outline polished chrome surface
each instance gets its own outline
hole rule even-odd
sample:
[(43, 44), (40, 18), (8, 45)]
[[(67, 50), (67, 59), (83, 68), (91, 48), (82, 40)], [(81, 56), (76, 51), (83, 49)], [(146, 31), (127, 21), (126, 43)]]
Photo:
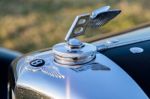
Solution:
[(78, 49), (79, 48), (84, 47), (84, 44), (79, 40), (74, 38), (72, 39), (68, 39), (70, 40), (66, 43), (68, 43), (68, 48), (69, 46), (70, 50), (74, 49)]
[[(148, 99), (148, 98), (143, 91), (129, 75), (124, 71), (116, 64), (108, 58), (97, 51), (97, 47), (92, 44), (82, 42), (74, 38), (78, 36), (83, 34), (87, 25), (87, 24), (91, 23), (90, 27), (94, 26), (100, 26), (108, 21), (120, 13), (120, 10), (109, 10), (108, 6), (94, 11), (89, 21), (90, 14), (85, 14), (77, 16), (67, 35), (65, 39), (67, 42), (57, 44), (53, 46), (52, 50), (46, 50), (28, 54), (18, 59), (13, 62), (13, 69), (15, 81), (15, 95), (17, 99), (42, 99), (40, 98), (49, 99), (106, 99)], [(117, 41), (109, 42), (107, 43), (110, 44)], [(106, 18), (104, 17), (106, 14)]]
[(85, 43), (81, 44), (85, 46), (81, 47), (75, 47), (77, 46), (76, 44), (73, 48), (73, 44), (71, 48), (68, 46), (71, 46), (66, 43), (61, 43), (59, 44), (54, 45), (52, 51), (53, 51), (54, 57), (55, 62), (65, 65), (69, 65), (71, 66), (80, 64), (84, 64), (93, 60), (95, 57), (97, 49), (96, 46), (95, 46), (91, 44)]
[[(90, 62), (87, 64), (74, 66), (74, 67), (66, 65), (55, 64), (53, 54), (51, 50), (50, 50), (42, 52), (38, 52), (22, 57), (17, 63), (16, 72), (17, 70), (16, 84), (16, 88), (23, 88), (34, 91), (34, 92), (42, 94), (46, 96), (52, 97), (55, 99), (112, 99), (112, 97), (116, 99), (148, 99), (148, 98), (142, 90), (128, 74), (120, 68), (120, 67), (105, 56), (99, 53), (96, 54), (96, 58), (93, 60), (95, 64), (91, 64)], [(43, 66), (39, 67), (35, 67), (31, 69), (30, 61), (34, 60), (35, 59), (42, 59), (46, 62)], [(34, 57), (32, 58), (27, 58), (29, 57)], [(27, 92), (24, 94), (28, 94)], [(44, 72), (47, 71), (49, 72)]]
[(111, 20), (118, 15), (121, 11), (122, 10), (116, 10), (118, 9), (114, 10), (110, 10), (102, 12), (100, 11), (99, 15), (98, 13), (97, 16), (95, 18), (91, 19), (90, 20), (88, 26), (92, 28), (97, 28), (102, 26)]
[[(94, 43), (95, 47), (96, 45), (98, 50), (103, 50), (116, 47), (125, 45), (130, 44), (131, 44), (144, 41), (149, 40), (150, 40), (150, 27), (146, 27), (146, 28), (133, 31), (129, 32), (129, 33), (116, 36), (107, 38), (99, 41), (94, 42), (93, 45)], [(112, 41), (116, 41), (117, 42), (112, 42)], [(107, 43), (110, 42), (112, 43)]]
[(75, 65), (84, 64), (91, 61), (95, 58), (95, 54), (97, 50), (96, 51), (96, 47), (90, 44), (84, 43), (74, 38), (80, 35), (84, 34), (85, 31), (87, 26), (92, 27), (98, 27), (103, 25), (112, 19), (116, 16), (122, 11), (118, 10), (109, 10), (110, 7), (108, 6), (104, 6), (104, 7), (94, 10), (90, 16), (90, 14), (86, 14), (78, 15), (75, 19), (65, 38), (65, 40), (68, 42), (64, 43), (56, 44), (53, 48), (54, 58), (55, 62), (65, 65), (71, 65), (69, 66)]
[(88, 27), (95, 28), (100, 27), (108, 22), (118, 15), (121, 11), (122, 10), (116, 10), (118, 9), (113, 10), (109, 10), (110, 7), (109, 6), (105, 6), (103, 7), (102, 7), (93, 11), (91, 14), (87, 13), (87, 14), (78, 15), (75, 19), (68, 32), (65, 38), (66, 42), (67, 41), (72, 38), (76, 37), (85, 33), (86, 27)]
[(93, 11), (91, 14), (90, 18), (94, 19), (95, 18), (96, 18), (99, 13), (105, 12), (109, 10), (110, 8), (110, 6), (105, 6), (103, 7), (102, 7)]
[(89, 12), (88, 14), (84, 14), (76, 16), (76, 17), (69, 30), (65, 38), (66, 42), (67, 41), (70, 39), (78, 36), (84, 34), (85, 30), (86, 30), (87, 24), (89, 20), (90, 16)]

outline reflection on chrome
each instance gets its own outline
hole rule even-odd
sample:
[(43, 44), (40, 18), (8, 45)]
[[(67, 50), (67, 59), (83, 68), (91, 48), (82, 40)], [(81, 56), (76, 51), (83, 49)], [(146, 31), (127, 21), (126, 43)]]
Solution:
[(70, 86), (70, 82), (69, 77), (67, 77), (66, 84), (66, 99), (71, 99), (71, 97)]
[[(97, 51), (97, 47), (92, 44), (82, 42), (74, 37), (81, 35), (86, 31), (86, 27), (94, 27), (101, 26), (107, 22), (112, 19), (120, 13), (120, 10), (109, 10), (109, 7), (104, 7), (94, 11), (91, 16), (87, 14), (80, 15), (76, 17), (65, 39), (67, 42), (57, 44), (53, 46), (52, 50), (47, 50), (35, 52), (26, 55), (18, 59), (13, 62), (13, 69), (15, 81), (14, 80), (15, 85), (13, 90), (17, 99), (113, 99), (111, 98), (118, 99), (147, 99), (146, 95), (130, 76), (111, 60), (102, 54)], [(75, 33), (76, 28), (81, 27), (82, 29)], [(85, 18), (86, 22), (81, 22), (80, 23), (80, 19), (84, 20)]]

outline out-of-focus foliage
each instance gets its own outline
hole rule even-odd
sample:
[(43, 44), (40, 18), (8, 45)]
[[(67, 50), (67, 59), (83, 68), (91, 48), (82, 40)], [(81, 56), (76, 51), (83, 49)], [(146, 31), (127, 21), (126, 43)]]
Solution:
[(117, 8), (122, 10), (122, 12), (119, 16), (109, 23), (100, 29), (94, 30), (88, 30), (85, 36), (82, 37), (82, 39), (91, 37), (92, 36), (100, 36), (105, 34), (109, 35), (113, 32), (117, 32), (128, 29), (147, 22), (150, 21), (150, 1), (148, 0), (1, 0), (0, 3), (0, 46), (16, 50), (23, 52), (27, 52), (35, 50), (42, 48), (50, 47), (54, 44), (63, 41), (66, 34), (70, 26), (76, 15), (89, 12), (95, 9), (105, 5), (109, 5), (113, 8)]

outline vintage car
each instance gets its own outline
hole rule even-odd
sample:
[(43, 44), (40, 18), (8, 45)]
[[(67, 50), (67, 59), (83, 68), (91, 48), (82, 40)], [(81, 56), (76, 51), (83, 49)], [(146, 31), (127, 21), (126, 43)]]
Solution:
[(118, 10), (109, 10), (110, 6), (106, 6), (95, 10), (90, 14), (88, 13), (86, 14), (78, 15), (75, 19), (65, 38), (65, 42), (57, 44), (50, 48), (38, 51), (33, 52), (25, 55), (18, 53), (9, 51), (1, 48), (0, 53), (1, 56), (0, 59), (4, 61), (1, 64), (8, 66), (13, 59), (9, 70), (8, 93), (9, 99), (149, 99), (150, 95), (150, 32), (150, 24), (145, 25), (134, 29), (123, 32), (118, 35), (113, 35), (113, 36), (101, 39), (95, 39), (87, 43), (81, 41), (76, 38), (77, 37), (84, 34), (87, 28), (95, 29), (103, 25), (112, 19), (116, 16), (122, 11)]

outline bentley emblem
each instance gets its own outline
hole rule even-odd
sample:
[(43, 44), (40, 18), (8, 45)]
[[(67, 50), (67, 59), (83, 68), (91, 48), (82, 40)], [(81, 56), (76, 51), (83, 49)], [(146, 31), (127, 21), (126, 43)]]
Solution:
[(40, 71), (45, 74), (55, 78), (64, 79), (65, 77), (66, 76), (62, 75), (56, 66), (47, 66), (37, 67), (30, 65), (31, 66), (26, 66), (25, 69), (29, 71), (35, 72)]
[(53, 66), (48, 66), (50, 67), (43, 67), (42, 66), (41, 71), (46, 74), (51, 76), (52, 77), (63, 79), (65, 78), (65, 76), (61, 74), (57, 67)]
[(37, 67), (43, 66), (45, 63), (46, 62), (42, 59), (36, 59), (30, 62), (31, 67), (32, 66)]

